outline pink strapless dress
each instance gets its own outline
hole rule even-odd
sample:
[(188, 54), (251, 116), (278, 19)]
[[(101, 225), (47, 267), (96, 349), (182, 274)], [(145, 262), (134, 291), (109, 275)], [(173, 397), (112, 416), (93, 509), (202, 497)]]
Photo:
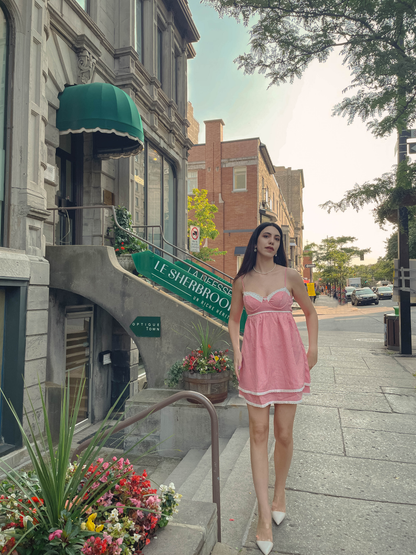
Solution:
[(242, 351), (242, 365), (240, 373), (239, 390), (240, 396), (246, 399), (248, 404), (258, 407), (265, 407), (272, 404), (293, 404), (301, 402), (303, 394), (310, 394), (310, 373), (305, 350), (291, 310), (292, 298), (288, 289), (284, 287), (275, 291), (265, 298), (251, 292), (244, 292), (243, 300), (248, 316), (245, 327)]

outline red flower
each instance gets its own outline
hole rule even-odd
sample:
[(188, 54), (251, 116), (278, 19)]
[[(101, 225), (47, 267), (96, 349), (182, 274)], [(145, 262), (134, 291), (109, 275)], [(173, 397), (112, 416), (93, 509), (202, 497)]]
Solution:
[(121, 250), (125, 250), (125, 247), (121, 247)]

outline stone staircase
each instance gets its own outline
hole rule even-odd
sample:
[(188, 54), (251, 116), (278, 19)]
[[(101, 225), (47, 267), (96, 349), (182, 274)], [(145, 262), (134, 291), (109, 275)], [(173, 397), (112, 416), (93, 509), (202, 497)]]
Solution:
[[(175, 459), (159, 457), (161, 462), (148, 475), (155, 485), (174, 483), (176, 491), (183, 496), (178, 515), (170, 522), (169, 526), (158, 533), (158, 539), (146, 548), (146, 555), (165, 553), (161, 549), (166, 540), (170, 555), (209, 555), (217, 542), (216, 533), (217, 520), (216, 507), (212, 502), (211, 459), (211, 447), (207, 449), (190, 449), (184, 458), (175, 463)], [(247, 427), (236, 428), (231, 438), (219, 440), (220, 454), (221, 525), (222, 535), (221, 543), (235, 550), (240, 550), (248, 532), (254, 514), (256, 499), (251, 474), (249, 439), (249, 431)], [(178, 543), (180, 539), (175, 537), (183, 528), (187, 528), (188, 540), (185, 545)], [(274, 438), (269, 437), (269, 457), (273, 454)], [(200, 541), (190, 541), (195, 533)]]

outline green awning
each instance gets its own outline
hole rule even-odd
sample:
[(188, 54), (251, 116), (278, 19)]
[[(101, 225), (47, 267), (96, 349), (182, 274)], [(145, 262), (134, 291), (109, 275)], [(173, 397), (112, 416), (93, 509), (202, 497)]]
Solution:
[(67, 86), (59, 96), (60, 107), (57, 113), (57, 127), (61, 134), (89, 132), (94, 134), (94, 145), (95, 155), (101, 158), (112, 158), (129, 157), (141, 151), (144, 145), (144, 134), (140, 115), (134, 102), (124, 91), (108, 83), (92, 83), (80, 85)]

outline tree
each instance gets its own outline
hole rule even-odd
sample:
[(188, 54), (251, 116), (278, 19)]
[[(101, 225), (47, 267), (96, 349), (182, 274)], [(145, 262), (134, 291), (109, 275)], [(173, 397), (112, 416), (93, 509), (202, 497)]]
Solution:
[(345, 285), (346, 278), (351, 275), (350, 267), (352, 259), (355, 257), (363, 258), (366, 253), (370, 252), (370, 249), (360, 249), (354, 246), (348, 246), (348, 244), (358, 240), (354, 237), (347, 236), (325, 238), (318, 246), (315, 242), (308, 244), (304, 247), (304, 251), (311, 255), (312, 259), (320, 273), (320, 277), (323, 281), (332, 285), (341, 286)]
[(193, 189), (193, 195), (188, 195), (188, 213), (193, 212), (193, 218), (188, 218), (188, 238), (189, 232), (191, 226), (200, 226), (200, 253), (193, 253), (193, 255), (203, 261), (212, 261), (214, 256), (225, 255), (227, 251), (219, 251), (218, 248), (211, 248), (202, 246), (206, 239), (210, 239), (214, 240), (219, 234), (214, 222), (214, 217), (218, 209), (214, 204), (209, 203), (207, 195), (209, 191), (202, 189)]

